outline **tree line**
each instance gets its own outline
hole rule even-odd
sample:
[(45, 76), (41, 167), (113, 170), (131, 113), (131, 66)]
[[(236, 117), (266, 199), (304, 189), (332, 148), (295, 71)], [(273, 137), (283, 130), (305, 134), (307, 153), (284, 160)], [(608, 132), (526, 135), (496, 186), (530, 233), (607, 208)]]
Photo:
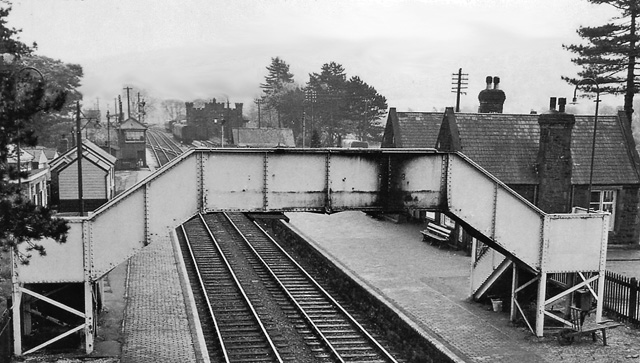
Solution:
[(304, 86), (296, 83), (288, 63), (276, 56), (267, 67), (265, 82), (260, 85), (263, 92), (260, 98), (256, 100), (263, 114), (270, 116), (272, 126), (292, 128), (298, 146), (324, 147), (339, 146), (342, 139), (348, 137), (366, 141), (379, 141), (384, 127), (380, 124), (380, 117), (386, 112), (387, 106), (386, 98), (378, 93), (374, 87), (369, 85), (356, 75), (348, 78), (343, 66), (335, 62), (330, 62), (323, 65), (319, 73), (311, 73), (308, 80)]

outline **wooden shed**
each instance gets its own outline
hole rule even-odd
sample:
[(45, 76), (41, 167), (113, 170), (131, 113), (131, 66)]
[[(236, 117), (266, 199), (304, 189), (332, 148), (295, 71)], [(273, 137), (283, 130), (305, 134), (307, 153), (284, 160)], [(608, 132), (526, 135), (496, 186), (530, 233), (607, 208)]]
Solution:
[[(94, 210), (112, 198), (115, 194), (115, 164), (117, 159), (90, 141), (83, 140), (82, 145), (83, 149), (82, 156), (82, 195), (86, 211)], [(51, 162), (51, 184), (52, 204), (57, 206), (59, 212), (75, 212), (79, 211), (77, 151), (74, 147)]]

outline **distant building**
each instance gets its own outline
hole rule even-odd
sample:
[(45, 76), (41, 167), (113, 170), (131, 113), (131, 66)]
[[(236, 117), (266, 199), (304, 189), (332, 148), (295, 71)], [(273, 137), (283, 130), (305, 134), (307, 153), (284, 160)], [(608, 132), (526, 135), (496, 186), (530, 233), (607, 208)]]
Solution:
[[(83, 139), (82, 144), (83, 149), (82, 158), (82, 196), (86, 211), (92, 211), (115, 196), (115, 166), (116, 158), (109, 154), (101, 148), (90, 141)], [(56, 205), (59, 212), (79, 212), (79, 206), (77, 149), (74, 147), (51, 162), (51, 184), (52, 204)]]
[[(187, 124), (195, 128), (194, 132), (197, 140), (220, 139), (223, 128), (224, 130), (225, 144), (234, 144), (232, 129), (245, 127), (245, 121), (243, 117), (243, 103), (235, 103), (235, 108), (231, 110), (229, 102), (217, 102), (214, 98), (211, 102), (207, 102), (201, 107), (196, 107), (193, 102), (185, 102)], [(225, 121), (223, 127), (223, 120)]]
[(33, 155), (32, 166), (33, 169), (39, 169), (48, 167), (50, 161), (58, 157), (58, 153), (56, 149), (48, 148), (41, 146), (35, 146), (37, 147), (23, 148), (23, 150), (32, 155)]
[[(541, 114), (501, 114), (504, 92), (493, 92), (489, 85), (480, 95), (481, 111), (489, 111), (493, 113), (455, 113), (451, 107), (444, 112), (397, 112), (394, 108), (390, 110), (382, 142), (382, 147), (422, 148), (427, 147), (445, 151), (460, 151), (525, 198), (547, 213), (568, 213), (575, 207), (606, 211), (611, 213), (609, 239), (610, 244), (637, 245), (640, 237), (639, 201), (640, 181), (640, 161), (626, 116), (622, 111), (615, 116), (599, 114), (591, 196), (587, 195), (590, 176), (594, 115), (574, 115), (566, 113), (562, 101), (557, 110), (555, 100), (550, 103), (550, 110)], [(454, 222), (443, 216), (437, 216), (441, 223), (459, 229)], [(462, 247), (469, 246), (461, 230), (457, 237)]]
[[(29, 174), (25, 178), (21, 178), (21, 191), (23, 195), (37, 205), (44, 206), (48, 206), (49, 196), (48, 190), (49, 170), (47, 163), (46, 157), (43, 153), (39, 153), (37, 158), (33, 154), (22, 148), (18, 150), (15, 145), (9, 145), (9, 153), (7, 161), (9, 166), (17, 167), (18, 163), (18, 151), (20, 154), (20, 170)], [(15, 179), (12, 183), (19, 183)]]
[(286, 128), (237, 128), (233, 130), (233, 138), (237, 147), (263, 148), (280, 147), (296, 147), (292, 129)]

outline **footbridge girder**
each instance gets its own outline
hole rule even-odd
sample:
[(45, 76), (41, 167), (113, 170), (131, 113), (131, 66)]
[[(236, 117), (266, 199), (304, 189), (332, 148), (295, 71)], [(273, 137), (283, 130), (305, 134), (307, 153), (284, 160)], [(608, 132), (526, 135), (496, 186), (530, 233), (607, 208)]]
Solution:
[(602, 214), (546, 214), (528, 202), (462, 154), (437, 152), (431, 149), (192, 149), (169, 163), (87, 216), (68, 218), (71, 227), (65, 245), (51, 240), (39, 241), (47, 251), (47, 256), (33, 256), (28, 265), (14, 264), (14, 293), (26, 284), (78, 282), (87, 284), (97, 280), (148, 244), (168, 236), (170, 231), (199, 212), (220, 211), (264, 212), (310, 211), (330, 213), (349, 210), (378, 211), (396, 211), (418, 209), (447, 212), (479, 234), (483, 241), (535, 273), (582, 271), (603, 271), (606, 254), (607, 216)]

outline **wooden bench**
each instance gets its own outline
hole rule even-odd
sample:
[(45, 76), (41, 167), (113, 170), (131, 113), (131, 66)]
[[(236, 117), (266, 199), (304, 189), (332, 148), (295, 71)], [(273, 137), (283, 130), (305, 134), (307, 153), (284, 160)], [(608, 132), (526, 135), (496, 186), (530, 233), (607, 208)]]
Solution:
[(423, 236), (423, 241), (427, 241), (431, 244), (437, 244), (440, 248), (444, 244), (448, 243), (451, 232), (451, 230), (445, 227), (439, 225), (432, 222), (429, 222), (426, 229), (421, 231), (421, 233)]
[(561, 344), (571, 344), (576, 336), (587, 334), (591, 334), (594, 342), (597, 340), (596, 333), (599, 329), (602, 335), (603, 345), (607, 346), (606, 329), (614, 328), (623, 325), (623, 324), (615, 322), (611, 320), (605, 320), (598, 323), (594, 321), (589, 321), (585, 322), (587, 316), (590, 315), (590, 311), (586, 311), (572, 306), (570, 311), (571, 315), (571, 325), (561, 331), (558, 338), (559, 338)]

